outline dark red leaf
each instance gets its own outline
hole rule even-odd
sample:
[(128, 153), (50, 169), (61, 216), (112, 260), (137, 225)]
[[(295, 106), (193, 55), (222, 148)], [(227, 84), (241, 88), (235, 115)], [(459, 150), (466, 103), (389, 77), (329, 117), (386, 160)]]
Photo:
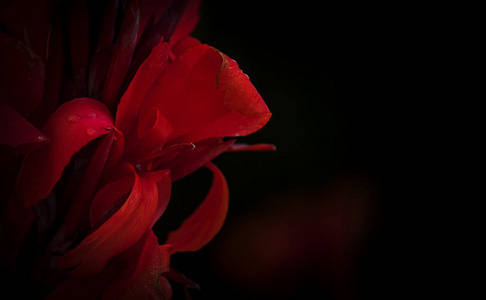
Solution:
[(16, 154), (22, 154), (40, 147), (44, 145), (44, 143), (48, 141), (47, 137), (39, 130), (25, 119), (25, 118), (9, 106), (5, 104), (0, 104), (0, 144), (4, 144), (16, 148), (23, 146), (21, 152)]
[(98, 38), (97, 49), (98, 51), (104, 48), (109, 47), (114, 43), (115, 30), (117, 13), (119, 4), (119, 0), (109, 0), (105, 1), (104, 12), (100, 27), (100, 30)]
[(74, 0), (69, 7), (70, 16), (68, 19), (68, 25), (67, 25), (69, 32), (68, 36), (69, 40), (70, 58), (72, 72), (71, 73), (74, 84), (72, 94), (76, 97), (81, 97), (86, 95), (88, 84), (88, 78), (89, 48), (90, 44), (89, 35), (89, 23), (87, 3), (88, 2), (80, 0)]
[(38, 106), (42, 99), (44, 90), (45, 70), (42, 58), (33, 53), (27, 46), (15, 39), (0, 31), (0, 87), (1, 91), (0, 98), (0, 103), (5, 103), (9, 105), (26, 118), (30, 119), (32, 113)]
[(130, 1), (130, 6), (127, 7), (123, 23), (118, 37), (116, 42), (114, 51), (102, 93), (102, 100), (109, 108), (113, 108), (116, 104), (116, 101), (120, 95), (120, 90), (130, 65), (136, 44), (137, 36), (140, 24), (140, 12), (137, 0), (135, 1)]
[(53, 22), (49, 31), (48, 47), (46, 51), (45, 83), (42, 104), (36, 111), (33, 116), (36, 122), (40, 126), (42, 126), (49, 116), (49, 115), (55, 111), (58, 105), (61, 88), (64, 65), (64, 55), (62, 16), (60, 12), (57, 12), (54, 17)]

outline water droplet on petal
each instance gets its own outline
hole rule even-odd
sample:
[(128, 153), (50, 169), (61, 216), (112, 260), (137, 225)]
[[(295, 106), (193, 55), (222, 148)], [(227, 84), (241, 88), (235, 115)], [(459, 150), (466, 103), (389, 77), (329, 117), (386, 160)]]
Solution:
[(36, 138), (40, 141), (42, 141), (46, 139), (42, 136), (39, 136)]
[(98, 132), (93, 128), (87, 128), (86, 133), (91, 136), (97, 136), (98, 134)]
[(91, 112), (86, 115), (89, 117), (95, 119), (97, 116), (97, 114), (93, 112)]
[(67, 121), (72, 123), (79, 122), (81, 119), (81, 117), (76, 115), (70, 115), (69, 117), (68, 115)]

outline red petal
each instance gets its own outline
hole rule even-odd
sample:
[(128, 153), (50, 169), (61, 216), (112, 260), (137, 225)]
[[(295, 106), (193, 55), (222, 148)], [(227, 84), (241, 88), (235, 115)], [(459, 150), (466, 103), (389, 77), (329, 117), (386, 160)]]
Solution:
[(139, 242), (123, 253), (123, 258), (128, 261), (128, 268), (124, 268), (125, 271), (107, 288), (103, 295), (103, 299), (107, 300), (116, 299), (166, 299), (160, 284), (161, 276), (164, 270), (162, 254), (159, 248), (157, 237), (150, 229), (146, 235), (141, 238)]
[(173, 299), (173, 292), (172, 287), (170, 283), (166, 278), (162, 276), (160, 279), (160, 285), (162, 289), (164, 296), (165, 294), (165, 299)]
[(172, 54), (176, 56), (176, 57), (182, 53), (183, 53), (193, 47), (198, 46), (202, 43), (198, 40), (194, 38), (189, 36), (182, 39), (175, 44), (171, 47)]
[(14, 147), (29, 145), (29, 149), (24, 150), (32, 150), (39, 147), (48, 140), (46, 136), (39, 131), (36, 127), (29, 122), (21, 115), (9, 106), (4, 104), (0, 104), (0, 144), (5, 144)]
[(223, 101), (226, 109), (226, 113), (206, 126), (191, 134), (185, 139), (194, 140), (199, 140), (211, 137), (236, 136), (242, 136), (250, 134), (262, 128), (269, 120), (271, 114), (268, 108), (256, 89), (249, 80), (249, 77), (240, 70), (236, 62), (220, 52), (214, 50), (222, 56), (223, 60), (222, 64), (217, 74), (216, 84), (219, 90), (225, 91)]
[(97, 228), (116, 212), (111, 210), (110, 208), (117, 209), (121, 206), (123, 202), (119, 205), (114, 207), (114, 204), (120, 201), (120, 202), (126, 200), (126, 199), (134, 185), (135, 178), (133, 176), (129, 176), (117, 180), (108, 184), (101, 188), (93, 199), (89, 215), (90, 219), (90, 224), (92, 228)]
[(30, 153), (25, 158), (23, 169), (17, 187), (17, 194), (22, 200), (25, 205), (32, 205), (49, 194), (60, 177), (65, 167), (69, 162), (73, 155), (89, 142), (102, 135), (109, 133), (113, 125), (111, 117), (109, 112), (101, 102), (87, 98), (81, 98), (70, 101), (64, 104), (57, 109), (46, 122), (42, 130), (50, 140), (46, 147)]
[(151, 225), (158, 209), (158, 194), (157, 185), (155, 180), (161, 180), (169, 176), (169, 171), (163, 171), (154, 174), (148, 173), (144, 173), (139, 176), (135, 171), (133, 167), (131, 168), (135, 178), (132, 190), (128, 198), (118, 210), (104, 223), (97, 229), (87, 237), (74, 249), (69, 251), (62, 257), (57, 260), (60, 267), (64, 268), (77, 267), (69, 273), (74, 276), (84, 276), (100, 272), (104, 267), (110, 258), (126, 249), (138, 241)]
[(112, 132), (104, 137), (100, 142), (91, 158), (89, 163), (79, 183), (76, 188), (71, 204), (61, 227), (49, 244), (48, 248), (54, 253), (59, 253), (58, 249), (62, 249), (66, 242), (73, 241), (79, 232), (86, 232), (89, 228), (88, 216), (93, 196), (97, 187), (111, 149), (113, 144), (115, 132)]
[(207, 140), (196, 143), (193, 150), (182, 149), (178, 156), (172, 157), (161, 157), (154, 161), (154, 168), (165, 169), (171, 169), (171, 175), (173, 182), (193, 172), (212, 160), (228, 149), (234, 142), (234, 140), (230, 140), (224, 142), (219, 139), (209, 139)]
[(137, 128), (137, 135), (139, 139), (129, 144), (125, 154), (127, 158), (139, 158), (153, 153), (157, 151), (160, 151), (166, 142), (168, 137), (173, 130), (172, 126), (166, 118), (155, 108), (152, 110), (146, 111), (145, 115), (140, 116)]
[(130, 137), (131, 131), (135, 126), (135, 122), (136, 122), (142, 101), (148, 91), (152, 86), (158, 77), (161, 75), (168, 63), (168, 44), (161, 42), (155, 47), (147, 58), (140, 67), (127, 90), (121, 99), (118, 107), (116, 119), (116, 127), (124, 133), (125, 137)]
[(179, 271), (172, 268), (171, 270), (165, 273), (164, 272), (164, 276), (183, 285), (186, 288), (190, 288), (200, 290), (200, 289), (199, 285), (188, 278), (183, 274)]
[(231, 152), (250, 151), (276, 151), (276, 146), (269, 144), (257, 144), (251, 145), (240, 143), (231, 146), (227, 151), (227, 152)]
[(121, 87), (130, 65), (136, 44), (137, 36), (140, 24), (140, 12), (138, 4), (138, 1), (131, 1), (130, 6), (126, 10), (126, 15), (119, 35), (116, 44), (104, 87), (102, 95), (102, 100), (109, 108), (113, 107), (120, 94)]
[(15, 39), (0, 31), (0, 87), (1, 91), (0, 98), (0, 103), (7, 103), (13, 108), (26, 118), (30, 119), (31, 114), (38, 106), (43, 96), (45, 75), (44, 63), (40, 57), (36, 55), (26, 46)]
[(220, 170), (209, 162), (206, 166), (213, 172), (213, 182), (210, 190), (204, 201), (190, 217), (184, 221), (180, 228), (175, 231), (170, 233), (166, 243), (172, 246), (172, 253), (188, 251), (197, 251), (209, 242), (215, 236), (222, 226), (224, 222), (227, 213), (229, 196), (226, 180)]
[(159, 176), (153, 179), (157, 182), (158, 200), (157, 210), (155, 214), (152, 222), (149, 227), (152, 228), (154, 224), (155, 224), (165, 211), (168, 205), (170, 199), (171, 193), (172, 181), (170, 176), (165, 176), (167, 170), (162, 171), (158, 171), (152, 172), (150, 174)]
[[(114, 127), (114, 139), (113, 144), (105, 165), (102, 175), (103, 182), (108, 182), (114, 180), (113, 177), (114, 175), (118, 175), (118, 173), (114, 172), (121, 164), (125, 146), (125, 141), (123, 133), (118, 130)], [(119, 178), (121, 177), (116, 177)]]
[(198, 45), (177, 56), (176, 60), (170, 64), (148, 93), (142, 107), (142, 111), (156, 106), (169, 120), (173, 124), (174, 130), (170, 138), (175, 139), (179, 142), (193, 142), (207, 138), (244, 135), (251, 133), (261, 128), (268, 120), (271, 114), (260, 96), (248, 79), (238, 68), (236, 63), (218, 51), (206, 45)]

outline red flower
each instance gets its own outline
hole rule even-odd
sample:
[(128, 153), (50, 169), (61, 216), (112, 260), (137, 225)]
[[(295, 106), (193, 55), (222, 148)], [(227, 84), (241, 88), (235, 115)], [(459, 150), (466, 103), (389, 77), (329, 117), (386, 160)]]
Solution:
[[(133, 1), (109, 1), (105, 3), (74, 1), (68, 4), (44, 0), (34, 15), (19, 6), (2, 7), (0, 41), (1, 45), (2, 81), (0, 148), (2, 152), (2, 175), (9, 179), (2, 192), (4, 254), (14, 269), (18, 257), (28, 243), (28, 237), (34, 234), (38, 250), (29, 257), (34, 257), (33, 275), (56, 288), (48, 299), (64, 299), (68, 297), (115, 299), (160, 299), (172, 295), (166, 276), (192, 287), (196, 286), (169, 267), (170, 254), (185, 251), (197, 251), (211, 240), (222, 226), (228, 207), (228, 189), (223, 175), (210, 161), (225, 151), (274, 149), (266, 145), (234, 145), (235, 141), (222, 139), (253, 133), (265, 125), (271, 114), (260, 96), (236, 62), (217, 50), (187, 36), (197, 24), (199, 1)], [(191, 216), (160, 246), (151, 228), (165, 211), (169, 201), (172, 182), (198, 169), (204, 166), (213, 172), (213, 184), (206, 198)]]

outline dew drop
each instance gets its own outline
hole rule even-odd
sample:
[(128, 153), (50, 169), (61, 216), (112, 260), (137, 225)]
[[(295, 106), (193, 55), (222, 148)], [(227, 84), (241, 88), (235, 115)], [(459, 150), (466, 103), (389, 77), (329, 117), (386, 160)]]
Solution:
[(36, 138), (40, 141), (42, 141), (46, 139), (42, 136), (39, 136)]
[(86, 133), (91, 136), (97, 136), (98, 134), (98, 132), (93, 128), (87, 128)]
[(97, 114), (93, 112), (91, 112), (86, 115), (89, 117), (95, 119), (97, 116)]
[(81, 117), (76, 115), (70, 115), (69, 117), (68, 115), (67, 121), (73, 123), (79, 122), (81, 119)]

